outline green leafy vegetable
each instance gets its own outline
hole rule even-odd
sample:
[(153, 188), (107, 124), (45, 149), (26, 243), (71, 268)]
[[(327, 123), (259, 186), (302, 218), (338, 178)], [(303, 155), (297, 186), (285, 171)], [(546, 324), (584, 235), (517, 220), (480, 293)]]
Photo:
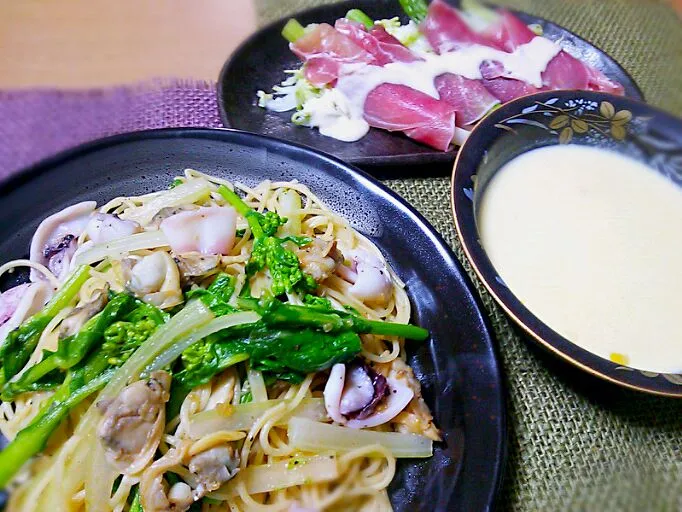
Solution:
[(333, 305), (329, 299), (310, 294), (306, 294), (303, 298), (303, 303), (311, 308), (316, 309), (321, 311), (332, 312), (334, 311)]
[(347, 12), (345, 17), (346, 19), (360, 23), (364, 25), (366, 29), (371, 29), (374, 25), (374, 21), (366, 14), (362, 10), (358, 9), (352, 9)]
[(404, 12), (413, 20), (418, 23), (424, 20), (427, 14), (428, 8), (426, 0), (399, 0), (401, 6)]
[(169, 187), (169, 189), (172, 189), (178, 186), (183, 184), (184, 182), (183, 180), (179, 178), (175, 178), (171, 183)]
[(2, 381), (7, 382), (19, 372), (27, 362), (35, 349), (42, 333), (49, 322), (63, 309), (71, 303), (83, 284), (89, 277), (89, 267), (81, 265), (64, 284), (60, 290), (42, 310), (16, 329), (10, 332), (0, 347), (0, 358), (2, 362)]
[(248, 391), (243, 391), (241, 395), (240, 396), (239, 403), (242, 404), (249, 403), (253, 401), (253, 396), (250, 390), (246, 390)]
[(104, 342), (102, 345), (102, 351), (109, 364), (113, 366), (119, 366), (125, 362), (139, 346), (151, 336), (159, 325), (151, 318), (145, 318), (135, 322), (121, 321), (115, 323), (108, 327), (104, 333)]
[(260, 301), (253, 299), (243, 298), (238, 301), (241, 308), (254, 310), (262, 315), (262, 322), (273, 327), (306, 327), (319, 329), (325, 332), (340, 332), (345, 331), (401, 337), (420, 341), (426, 339), (429, 333), (426, 329), (413, 325), (369, 320), (347, 311), (340, 311), (326, 312), (312, 307), (287, 304), (273, 298)]
[(33, 386), (42, 378), (55, 370), (67, 370), (80, 362), (102, 338), (106, 329), (114, 322), (121, 318), (133, 308), (134, 298), (125, 294), (118, 294), (111, 299), (101, 312), (89, 319), (78, 333), (60, 340), (56, 352), (44, 351), (42, 360), (30, 368), (15, 382), (8, 382), (2, 390), (2, 399), (6, 401), (12, 400), (16, 396), (27, 391), (31, 391)]
[[(0, 453), (0, 488), (4, 487), (14, 475), (29, 458), (43, 450), (51, 434), (61, 423), (72, 409), (87, 397), (103, 388), (112, 377), (120, 364), (155, 331), (158, 324), (166, 321), (167, 316), (154, 307), (129, 297), (135, 308), (125, 316), (125, 321), (116, 322), (105, 330), (101, 338), (106, 339), (99, 350), (93, 350), (88, 357), (69, 369), (55, 393), (35, 419), (25, 428), (18, 433), (16, 438)], [(123, 295), (118, 295), (111, 300), (110, 304)], [(130, 324), (122, 329), (120, 324)]]
[(279, 217), (275, 212), (269, 212), (262, 214), (251, 209), (236, 193), (222, 185), (218, 191), (232, 207), (247, 220), (254, 238), (252, 253), (246, 267), (248, 276), (266, 268), (270, 271), (272, 282), (271, 293), (276, 296), (289, 292), (297, 291), (305, 293), (315, 289), (318, 285), (313, 278), (301, 270), (299, 260), (295, 253), (284, 246), (284, 242), (292, 242), (298, 245), (304, 245), (311, 242), (307, 237), (290, 236), (283, 238), (278, 238), (274, 236), (279, 226), (284, 225), (288, 219)]
[(192, 298), (197, 297), (205, 304), (209, 307), (216, 316), (220, 316), (234, 312), (236, 309), (228, 304), (235, 290), (235, 278), (225, 273), (220, 273), (213, 282), (207, 289), (199, 288), (189, 291), (186, 295), (188, 300)]
[(184, 367), (175, 377), (177, 381), (190, 389), (206, 383), (216, 374), (225, 369), (249, 358), (249, 354), (236, 344), (230, 344), (216, 343), (212, 337), (208, 338), (192, 345), (182, 353), (181, 358)]
[(283, 28), (281, 33), (284, 38), (288, 41), (292, 43), (297, 40), (305, 34), (305, 30), (303, 26), (296, 20), (292, 18), (287, 21)]
[(335, 364), (352, 360), (362, 349), (360, 338), (357, 334), (349, 331), (333, 334), (329, 334), (309, 329), (297, 330), (271, 330), (266, 327), (261, 327), (254, 330), (249, 337), (240, 342), (250, 354), (250, 364), (252, 369), (264, 372), (271, 372), (283, 380), (298, 382), (307, 374), (323, 370), (329, 368)]
[(140, 499), (139, 489), (137, 486), (134, 491), (133, 499), (130, 506), (129, 511), (130, 512), (144, 512), (143, 508), (142, 507)]

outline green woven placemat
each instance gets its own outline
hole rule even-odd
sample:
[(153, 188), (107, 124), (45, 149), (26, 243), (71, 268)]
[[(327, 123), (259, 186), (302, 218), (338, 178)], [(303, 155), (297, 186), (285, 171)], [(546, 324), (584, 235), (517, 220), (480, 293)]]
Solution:
[[(450, 211), (448, 178), (386, 180), (386, 183), (420, 211), (446, 239), (473, 280), (481, 297), (497, 338), (508, 393), (509, 435), (509, 454), (504, 485), (499, 501), (501, 509), (529, 511), (682, 511), (682, 401), (668, 400), (601, 385), (577, 372), (570, 371), (530, 349), (473, 275), (456, 236)], [(682, 116), (682, 24), (665, 1), (644, 0), (499, 0), (499, 3), (547, 18), (564, 26), (589, 40), (612, 55), (635, 79), (649, 102)], [(304, 8), (331, 2), (327, 0), (255, 0), (262, 25)]]

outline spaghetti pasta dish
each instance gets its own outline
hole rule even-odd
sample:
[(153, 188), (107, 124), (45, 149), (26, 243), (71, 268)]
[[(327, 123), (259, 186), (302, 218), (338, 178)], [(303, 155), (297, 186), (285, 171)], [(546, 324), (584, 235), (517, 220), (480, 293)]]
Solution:
[(0, 430), (11, 442), (0, 454), (0, 487), (9, 490), (8, 511), (252, 511), (392, 510), (387, 491), (399, 457), (429, 457), (440, 434), (422, 397), (420, 385), (406, 361), (405, 340), (425, 340), (428, 331), (410, 324), (410, 305), (403, 284), (377, 248), (299, 182), (263, 182), (251, 188), (187, 169), (168, 189), (140, 196), (116, 198), (99, 208), (93, 200), (75, 204), (45, 219), (34, 233), (29, 258), (0, 265), (0, 275), (20, 267), (30, 267), (30, 281), (0, 293)]

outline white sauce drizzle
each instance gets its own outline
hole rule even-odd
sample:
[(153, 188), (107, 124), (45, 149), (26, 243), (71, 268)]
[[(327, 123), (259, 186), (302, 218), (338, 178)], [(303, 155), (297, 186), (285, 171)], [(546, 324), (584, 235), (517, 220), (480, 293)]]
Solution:
[[(435, 86), (435, 78), (446, 73), (454, 73), (469, 79), (482, 79), (481, 64), (491, 61), (498, 62), (505, 68), (503, 76), (523, 81), (537, 87), (542, 87), (542, 74), (551, 60), (562, 50), (561, 45), (542, 37), (536, 37), (528, 43), (519, 46), (515, 51), (510, 53), (481, 45), (472, 45), (440, 54), (414, 52), (424, 60), (412, 62), (396, 62), (380, 66), (361, 64), (348, 64), (343, 66), (335, 88), (324, 91), (319, 97), (312, 98), (304, 102), (300, 117), (306, 120), (300, 124), (318, 128), (321, 134), (346, 142), (358, 141), (369, 131), (369, 125), (364, 119), (364, 105), (369, 93), (381, 84), (404, 85), (438, 99), (439, 95)], [(265, 104), (268, 109), (281, 111), (272, 99), (272, 106)], [(457, 134), (458, 142), (462, 137)]]

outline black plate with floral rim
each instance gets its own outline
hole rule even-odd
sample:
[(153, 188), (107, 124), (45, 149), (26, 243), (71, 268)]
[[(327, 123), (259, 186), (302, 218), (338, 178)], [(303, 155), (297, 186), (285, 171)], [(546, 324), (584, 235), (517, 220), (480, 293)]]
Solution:
[[(488, 326), (466, 275), (446, 243), (419, 213), (383, 185), (337, 159), (294, 144), (257, 135), (230, 130), (170, 129), (126, 134), (89, 143), (45, 161), (0, 186), (0, 262), (26, 256), (31, 236), (42, 218), (70, 204), (89, 199), (101, 202), (120, 195), (141, 194), (167, 188), (175, 176), (187, 167), (252, 185), (265, 179), (278, 181), (296, 179), (307, 184), (328, 205), (347, 217), (380, 248), (405, 284), (413, 307), (412, 321), (429, 329), (432, 337), (426, 342), (408, 344), (409, 361), (422, 384), (424, 396), (444, 434), (444, 442), (436, 445), (432, 459), (401, 460), (389, 492), (396, 511), (421, 509), (482, 511), (490, 508), (500, 484), (505, 452), (505, 414), (501, 376)], [(26, 277), (19, 275), (1, 283), (3, 289)]]
[(554, 91), (524, 97), (507, 104), (487, 116), (473, 132), (458, 155), (452, 180), (451, 198), (455, 224), (467, 256), (486, 287), (509, 316), (528, 334), (527, 338), (565, 360), (590, 373), (614, 383), (645, 392), (682, 398), (682, 374), (661, 374), (636, 370), (597, 356), (572, 343), (546, 326), (525, 307), (504, 284), (496, 272), (480, 242), (476, 222), (480, 200), (493, 176), (507, 162), (520, 154), (539, 147), (560, 144), (583, 144), (608, 149), (641, 161), (682, 188), (682, 120), (635, 100), (601, 93), (574, 91)]
[[(402, 175), (449, 174), (456, 153), (438, 151), (413, 141), (402, 134), (373, 129), (361, 140), (351, 143), (346, 143), (321, 135), (317, 130), (294, 125), (290, 120), (291, 112), (274, 113), (257, 106), (256, 92), (262, 89), (268, 91), (286, 77), (284, 70), (300, 68), (300, 61), (289, 49), (287, 41), (280, 35), (286, 18), (267, 26), (253, 35), (240, 46), (224, 65), (218, 81), (218, 100), (221, 118), (226, 126), (276, 137), (312, 147), (331, 154), (347, 162), (361, 166), (370, 172), (381, 176)], [(593, 65), (624, 86), (627, 96), (642, 99), (641, 92), (633, 80), (621, 66), (605, 53), (575, 34), (549, 21), (520, 12), (515, 12), (526, 24), (538, 24), (543, 27), (545, 37), (561, 42), (562, 46), (578, 58)], [(352, 0), (308, 10), (292, 15), (304, 25), (315, 22), (333, 23), (351, 8), (360, 8), (374, 19), (400, 17), (403, 23), (409, 21), (402, 13), (398, 0)], [(459, 5), (459, 1), (450, 0), (453, 5)]]

